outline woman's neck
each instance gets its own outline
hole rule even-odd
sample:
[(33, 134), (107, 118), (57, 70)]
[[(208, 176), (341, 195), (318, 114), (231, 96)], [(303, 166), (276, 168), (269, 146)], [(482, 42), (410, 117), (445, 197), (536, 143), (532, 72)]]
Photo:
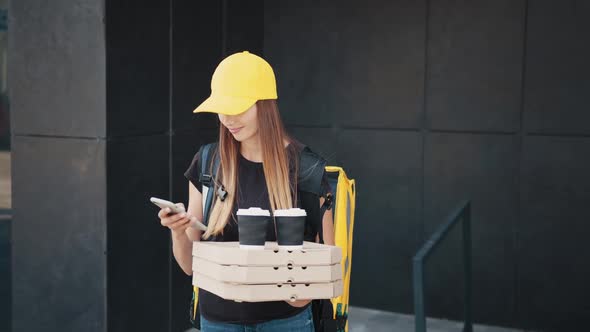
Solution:
[[(259, 137), (254, 137), (251, 139), (247, 140), (240, 143), (240, 152), (242, 156), (248, 160), (255, 162), (263, 162), (263, 156), (262, 147), (258, 138)], [(288, 140), (284, 139), (283, 142), (285, 148), (290, 144)]]
[(254, 137), (254, 138), (244, 141), (240, 143), (240, 152), (245, 159), (255, 162), (263, 162), (263, 155), (261, 145), (258, 137)]

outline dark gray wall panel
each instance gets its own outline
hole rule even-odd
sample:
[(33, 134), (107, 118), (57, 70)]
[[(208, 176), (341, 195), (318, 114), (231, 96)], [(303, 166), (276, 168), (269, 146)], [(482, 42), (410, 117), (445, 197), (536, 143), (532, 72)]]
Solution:
[(107, 123), (109, 136), (126, 136), (134, 134), (155, 133), (165, 133), (169, 127), (169, 53), (170, 35), (169, 0), (150, 1), (148, 6), (144, 1), (124, 1), (108, 0), (106, 7), (106, 52), (108, 59), (107, 66)]
[[(518, 187), (518, 137), (510, 135), (491, 135), (445, 134), (427, 134), (425, 152), (424, 192), (425, 236), (429, 236), (457, 206), (461, 200), (468, 199), (472, 200), (473, 282), (473, 310), (476, 321), (492, 323), (508, 323), (514, 318), (515, 296), (514, 281), (515, 265), (513, 233), (517, 219)], [(462, 302), (447, 303), (449, 295), (461, 290), (453, 287), (449, 289), (448, 284), (459, 285), (456, 280), (462, 277), (460, 246), (450, 246), (432, 262), (441, 268), (434, 272), (438, 283), (427, 290), (427, 298), (433, 315), (454, 316), (461, 312)], [(446, 287), (442, 279), (449, 282)], [(436, 263), (442, 260), (443, 264)]]
[(105, 136), (106, 127), (105, 118), (105, 50), (103, 16), (103, 5), (101, 1), (80, 0), (70, 1), (63, 0), (47, 2), (32, 0), (22, 0), (10, 2), (9, 19), (10, 23), (8, 52), (8, 75), (10, 79), (11, 130), (14, 134), (35, 134), (69, 136)]
[(216, 142), (218, 139), (218, 130), (212, 129), (204, 130), (197, 133), (192, 132), (175, 134), (172, 139), (172, 195), (175, 200), (181, 200), (186, 204), (188, 200), (188, 182), (184, 176), (184, 173), (189, 166), (194, 156), (202, 145), (209, 143)]
[(542, 0), (531, 0), (528, 6), (528, 21), (526, 46), (525, 107), (525, 127), (528, 132), (571, 134), (590, 134), (590, 114), (588, 106), (590, 102), (590, 65), (588, 61), (590, 54), (590, 2), (571, 0), (558, 2)]
[(210, 84), (212, 75), (217, 65), (222, 59), (223, 44), (222, 39), (222, 1), (215, 1), (199, 2), (187, 0), (172, 2), (172, 122), (172, 127), (175, 131), (198, 130), (205, 128), (212, 128), (216, 126), (216, 116), (208, 114), (197, 116), (191, 112), (211, 94)]
[(467, 1), (435, 0), (430, 2), (428, 29), (428, 76), (426, 98), (429, 127), (439, 129), (504, 131), (516, 131), (519, 127), (521, 96), (521, 81), (525, 9), (524, 0), (492, 0), (471, 2)]
[(354, 1), (327, 1), (320, 3), (308, 0), (295, 2), (281, 1), (265, 1), (265, 29), (264, 54), (276, 71), (280, 106), (285, 112), (285, 120), (289, 125), (380, 127), (415, 128), (421, 125), (423, 102), (425, 19), (425, 1), (368, 1), (360, 5)]
[[(287, 126), (287, 131), (292, 138), (310, 147), (314, 151), (318, 153), (326, 159), (330, 165), (340, 165), (344, 167), (343, 162), (343, 157), (346, 153), (346, 151), (340, 151), (339, 138), (342, 134), (342, 129), (332, 128), (311, 128), (292, 126)], [(286, 114), (282, 111), (283, 119)]]
[(264, 35), (264, 0), (252, 0), (248, 1), (232, 0), (228, 0), (225, 9), (225, 22), (226, 26), (225, 45), (225, 51), (227, 55), (246, 50), (258, 55), (262, 56)]
[(171, 264), (169, 230), (161, 225), (157, 216), (158, 208), (149, 201), (150, 196), (168, 197), (169, 161), (169, 137), (164, 135), (109, 140), (107, 154), (108, 222), (108, 331), (167, 331), (169, 322), (169, 264)]
[[(407, 311), (408, 304), (403, 305), (396, 301), (391, 301), (391, 296), (405, 291), (401, 287), (411, 287), (408, 276), (404, 271), (409, 271), (411, 258), (416, 249), (420, 226), (419, 221), (420, 197), (421, 141), (419, 133), (378, 130), (352, 130), (332, 131), (320, 128), (314, 129), (292, 127), (291, 131), (298, 139), (324, 155), (332, 164), (343, 166), (349, 176), (357, 181), (358, 187), (354, 234), (354, 250), (351, 292), (351, 304), (393, 311)], [(375, 257), (376, 253), (387, 253), (387, 263), (378, 262)], [(379, 145), (380, 149), (368, 148)]]
[(588, 224), (590, 213), (588, 206), (590, 195), (590, 176), (588, 172), (590, 168), (590, 138), (527, 137), (524, 146), (522, 184), (521, 194), (522, 216), (519, 233), (519, 277), (518, 281), (519, 295), (519, 311), (526, 326), (555, 329), (559, 326), (561, 330), (575, 330), (574, 326), (587, 326), (590, 322), (590, 306), (588, 302), (590, 271), (588, 261), (590, 250), (587, 244)]
[(13, 141), (12, 154), (13, 207), (14, 211), (12, 264), (13, 282), (13, 331), (27, 331), (41, 329), (48, 331), (105, 331), (106, 285), (106, 233), (105, 142), (93, 140), (35, 138), (16, 136)]
[[(172, 255), (171, 260), (170, 272), (171, 284), (169, 290), (168, 288), (170, 299), (170, 321), (171, 327), (170, 331), (175, 332), (183, 332), (188, 330), (191, 326), (189, 319), (189, 308), (192, 296), (192, 276), (186, 275), (178, 265)], [(182, 202), (186, 204), (186, 200)]]
[[(208, 2), (180, 1), (172, 3), (173, 26), (172, 61), (172, 113), (172, 126), (175, 131), (186, 131), (216, 128), (217, 122), (215, 115), (207, 114), (196, 116), (191, 112), (211, 94), (210, 84), (212, 74), (219, 63), (224, 57), (240, 51), (247, 50), (255, 54), (262, 55), (263, 31), (264, 27), (263, 10), (263, 0), (256, 1), (212, 1)], [(204, 52), (204, 44), (208, 51)]]
[[(414, 314), (413, 298), (412, 277), (411, 258), (407, 258), (407, 264), (405, 266), (389, 268), (387, 276), (381, 279), (390, 284), (387, 292), (375, 297), (375, 299), (381, 303), (381, 304), (376, 307), (383, 308), (387, 308), (384, 310), (409, 314)], [(361, 295), (362, 289), (358, 288), (356, 293), (359, 298)], [(402, 233), (407, 231), (401, 230)], [(354, 302), (352, 305), (356, 305)], [(413, 236), (414, 234), (409, 235)]]
[[(171, 200), (175, 202), (181, 202), (188, 206), (188, 180), (184, 177), (184, 173), (189, 166), (195, 153), (197, 152), (201, 145), (216, 141), (218, 136), (218, 131), (213, 129), (208, 130), (202, 130), (197, 133), (191, 132), (175, 134), (172, 139), (172, 183)], [(171, 268), (171, 321), (172, 327), (171, 331), (176, 332), (182, 332), (189, 328), (189, 322), (188, 309), (192, 294), (192, 279), (183, 272), (172, 257)]]

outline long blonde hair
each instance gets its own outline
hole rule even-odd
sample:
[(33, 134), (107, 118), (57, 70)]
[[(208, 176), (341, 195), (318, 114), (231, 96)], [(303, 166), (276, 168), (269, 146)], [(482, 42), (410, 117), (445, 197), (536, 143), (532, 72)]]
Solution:
[[(294, 166), (292, 176), (297, 177), (298, 159), (290, 155), (285, 148), (284, 140), (290, 144), (294, 142), (287, 133), (280, 116), (276, 100), (260, 100), (256, 102), (257, 110), (258, 133), (262, 149), (263, 167), (271, 210), (293, 208), (297, 198), (296, 179), (290, 178), (290, 166)], [(237, 174), (240, 145), (225, 126), (220, 125), (219, 138), (219, 147), (216, 152), (220, 158), (220, 166), (216, 173), (215, 187), (210, 189), (217, 191), (218, 187), (223, 184), (228, 194), (224, 201), (216, 198), (208, 220), (208, 229), (204, 235), (204, 239), (222, 233), (232, 215), (239, 180)]]

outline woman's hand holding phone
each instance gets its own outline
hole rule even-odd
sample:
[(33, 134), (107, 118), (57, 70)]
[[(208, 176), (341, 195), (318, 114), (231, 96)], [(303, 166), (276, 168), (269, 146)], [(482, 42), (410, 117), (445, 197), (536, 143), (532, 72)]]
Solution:
[(197, 220), (197, 218), (186, 213), (185, 210), (184, 204), (180, 203), (175, 204), (169, 201), (155, 197), (151, 197), (149, 201), (161, 208), (158, 215), (161, 221), (162, 226), (168, 227), (172, 231), (173, 235), (178, 235), (184, 233), (188, 226), (193, 227), (202, 231), (206, 231), (207, 227)]
[(158, 216), (161, 222), (161, 225), (170, 229), (175, 236), (182, 235), (185, 233), (186, 228), (190, 226), (191, 219), (195, 218), (184, 212), (184, 206), (181, 202), (174, 205), (181, 207), (183, 211), (178, 213), (174, 213), (171, 208), (167, 207), (164, 208), (159, 211)]

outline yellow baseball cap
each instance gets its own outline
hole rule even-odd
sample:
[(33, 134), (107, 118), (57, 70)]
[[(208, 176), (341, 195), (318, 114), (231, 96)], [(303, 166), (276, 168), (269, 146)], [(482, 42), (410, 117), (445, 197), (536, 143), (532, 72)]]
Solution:
[(272, 68), (263, 58), (245, 51), (244, 52), (236, 53), (225, 58), (217, 67), (212, 77), (211, 84), (211, 95), (193, 111), (193, 113), (208, 112), (217, 113), (227, 115), (237, 115), (246, 111), (259, 100), (268, 99), (277, 99), (276, 82), (274, 73)]

